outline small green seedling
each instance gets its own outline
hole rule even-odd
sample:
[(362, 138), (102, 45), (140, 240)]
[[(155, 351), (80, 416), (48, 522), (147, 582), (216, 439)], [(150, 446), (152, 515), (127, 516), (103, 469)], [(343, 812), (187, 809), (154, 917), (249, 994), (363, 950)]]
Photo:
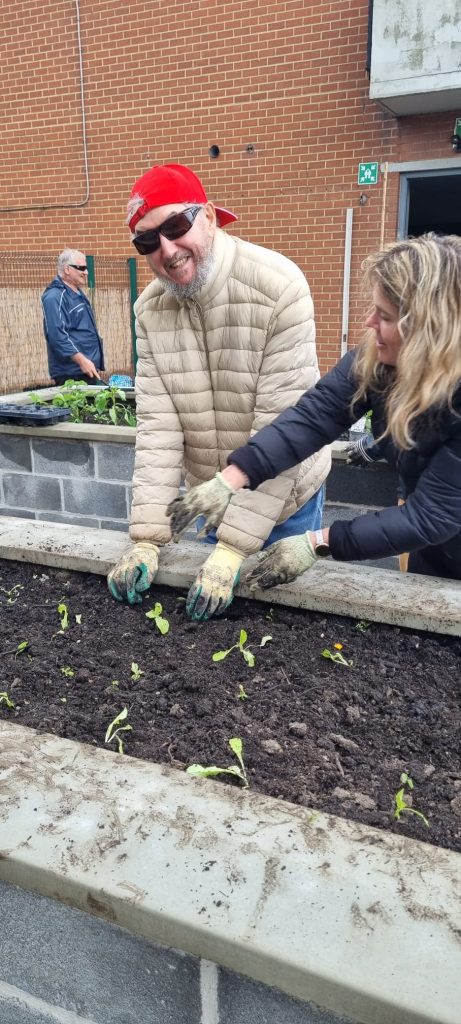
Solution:
[(6, 707), (10, 709), (14, 708), (14, 702), (12, 702), (8, 696), (7, 692), (3, 691), (4, 692), (0, 692), (0, 705), (5, 702)]
[[(212, 659), (215, 663), (223, 660), (235, 649), (240, 651), (245, 661), (250, 667), (254, 667), (256, 659), (249, 646), (245, 647), (248, 637), (247, 632), (243, 629), (241, 629), (239, 639), (239, 641), (230, 648), (226, 650), (221, 650), (213, 653)], [(269, 635), (263, 637), (259, 645), (260, 647), (264, 647), (273, 638)]]
[(244, 788), (248, 788), (249, 784), (243, 758), (243, 744), (241, 738), (235, 737), (228, 741), (230, 748), (235, 755), (239, 763), (239, 766), (230, 766), (226, 768), (222, 768), (215, 766), (203, 766), (199, 764), (192, 764), (185, 770), (190, 774), (196, 777), (208, 778), (223, 774), (228, 774), (239, 778), (243, 784)]
[(352, 661), (348, 661), (341, 653), (340, 651), (332, 652), (326, 648), (322, 652), (323, 657), (331, 660), (336, 663), (341, 664), (348, 667), (352, 667), (353, 663)]
[(57, 607), (58, 614), (60, 618), (61, 631), (65, 631), (69, 626), (69, 622), (68, 607), (64, 602), (60, 602)]
[(20, 594), (15, 592), (24, 589), (22, 585), (18, 584), (14, 585), (9, 591), (5, 588), (1, 587), (0, 591), (6, 595), (7, 599), (7, 604), (15, 604)]
[(60, 668), (61, 673), (67, 677), (72, 677), (76, 674), (75, 673), (69, 666), (64, 666)]
[(136, 662), (131, 662), (131, 679), (135, 682), (139, 680), (144, 674), (144, 673)]
[(153, 619), (157, 628), (162, 635), (168, 634), (170, 626), (169, 622), (166, 618), (162, 617), (162, 613), (163, 609), (161, 604), (158, 601), (151, 610), (145, 613), (148, 619)]
[(128, 712), (125, 706), (120, 713), (109, 725), (106, 731), (105, 738), (106, 745), (114, 739), (118, 746), (118, 752), (122, 755), (124, 752), (124, 744), (120, 734), (123, 732), (132, 730), (132, 726), (128, 723), (124, 725), (119, 724), (127, 719)]
[(275, 621), (274, 620), (275, 612), (274, 614), (274, 610), (271, 606), (269, 610), (270, 611), (266, 614), (265, 618), (271, 622)]
[(15, 656), (16, 657), (21, 654), (24, 653), (29, 646), (29, 642), (30, 641), (26, 640), (17, 645)]
[(371, 623), (365, 620), (361, 620), (356, 623), (355, 628), (360, 632), (364, 633), (370, 628), (371, 624)]
[(237, 698), (242, 701), (248, 699), (248, 695), (245, 690), (243, 685), (239, 683), (239, 691), (237, 695)]
[(425, 815), (408, 804), (405, 799), (406, 793), (406, 789), (411, 792), (414, 788), (414, 784), (412, 778), (404, 771), (400, 776), (401, 788), (394, 794), (394, 818), (398, 821), (404, 812), (415, 815), (421, 819), (428, 828), (429, 822)]

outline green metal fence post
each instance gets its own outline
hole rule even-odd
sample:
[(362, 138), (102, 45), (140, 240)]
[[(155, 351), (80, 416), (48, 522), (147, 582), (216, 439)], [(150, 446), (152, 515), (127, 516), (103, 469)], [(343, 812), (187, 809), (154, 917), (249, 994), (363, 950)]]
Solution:
[(136, 340), (135, 317), (133, 306), (138, 296), (137, 281), (137, 271), (136, 258), (130, 256), (127, 260), (129, 273), (130, 305), (131, 317), (130, 315), (131, 325), (132, 346), (134, 373), (136, 374), (137, 359)]
[(88, 272), (88, 276), (87, 280), (89, 289), (92, 290), (95, 288), (95, 257), (92, 255), (86, 255), (86, 261)]

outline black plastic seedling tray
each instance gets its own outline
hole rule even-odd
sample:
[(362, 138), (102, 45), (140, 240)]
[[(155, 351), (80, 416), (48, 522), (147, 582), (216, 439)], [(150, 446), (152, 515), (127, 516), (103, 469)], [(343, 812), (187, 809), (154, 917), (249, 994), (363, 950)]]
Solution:
[(70, 418), (71, 414), (70, 409), (55, 407), (47, 407), (37, 404), (22, 405), (11, 403), (0, 404), (0, 423), (12, 424), (16, 424), (20, 426), (49, 426)]

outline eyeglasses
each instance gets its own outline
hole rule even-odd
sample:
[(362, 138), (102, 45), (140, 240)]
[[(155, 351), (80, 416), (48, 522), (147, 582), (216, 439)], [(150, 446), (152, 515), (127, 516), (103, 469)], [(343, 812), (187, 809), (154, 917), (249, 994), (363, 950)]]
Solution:
[(162, 235), (169, 240), (175, 240), (186, 234), (191, 228), (197, 215), (203, 207), (200, 205), (196, 205), (177, 214), (172, 215), (156, 228), (148, 231), (143, 232), (133, 238), (132, 242), (138, 252), (142, 255), (147, 255), (158, 250), (161, 244), (160, 235)]
[(69, 264), (70, 267), (77, 270), (81, 272), (87, 272), (88, 269), (86, 265), (79, 265)]

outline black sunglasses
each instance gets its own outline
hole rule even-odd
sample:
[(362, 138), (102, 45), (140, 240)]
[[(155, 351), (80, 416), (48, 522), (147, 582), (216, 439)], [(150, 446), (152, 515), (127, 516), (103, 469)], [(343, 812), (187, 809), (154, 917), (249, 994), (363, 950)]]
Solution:
[(160, 235), (162, 235), (169, 240), (175, 240), (186, 234), (191, 228), (199, 211), (203, 208), (201, 205), (196, 205), (177, 214), (172, 215), (155, 229), (149, 230), (141, 233), (133, 238), (132, 242), (138, 252), (142, 255), (146, 255), (154, 252), (158, 250), (161, 244)]
[(81, 272), (86, 272), (88, 268), (87, 267), (86, 265), (79, 265), (69, 264), (70, 267), (77, 270)]

